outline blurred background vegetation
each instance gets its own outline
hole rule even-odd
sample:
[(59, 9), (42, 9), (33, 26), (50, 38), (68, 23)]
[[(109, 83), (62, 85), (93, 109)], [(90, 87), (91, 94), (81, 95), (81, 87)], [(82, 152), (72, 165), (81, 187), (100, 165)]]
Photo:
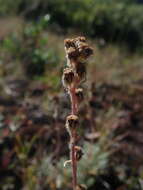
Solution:
[(78, 144), (82, 146), (85, 153), (82, 160), (79, 163), (79, 183), (86, 184), (88, 190), (143, 190), (143, 172), (142, 168), (143, 138), (143, 77), (143, 55), (143, 0), (137, 0), (22, 0), (0, 0), (0, 118), (0, 190), (71, 190), (71, 170), (69, 165), (64, 169), (63, 164), (69, 157), (68, 143), (69, 138), (64, 126), (66, 116), (70, 113), (70, 103), (67, 95), (62, 86), (61, 81), (62, 71), (66, 63), (63, 42), (66, 37), (70, 38), (80, 35), (85, 35), (91, 45), (94, 49), (94, 55), (90, 60), (87, 66), (87, 82), (84, 86), (86, 94), (84, 102), (81, 104), (79, 112), (80, 118), (80, 127)]

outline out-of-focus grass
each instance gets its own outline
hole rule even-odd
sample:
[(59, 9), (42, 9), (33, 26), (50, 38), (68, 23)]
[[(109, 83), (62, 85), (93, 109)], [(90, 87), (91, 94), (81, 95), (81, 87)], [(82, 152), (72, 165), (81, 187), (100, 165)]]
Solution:
[[(65, 35), (63, 34), (59, 35), (46, 27), (41, 29), (38, 24), (27, 23), (20, 19), (12, 19), (8, 29), (9, 18), (2, 21), (4, 24), (2, 30), (7, 32), (2, 33), (1, 37), (2, 41), (0, 45), (0, 68), (1, 88), (2, 94), (5, 98), (7, 91), (3, 92), (6, 87), (7, 80), (18, 79), (26, 79), (30, 84), (27, 88), (23, 98), (20, 99), (20, 105), (25, 105), (19, 109), (15, 106), (9, 113), (7, 108), (5, 112), (5, 107), (1, 106), (2, 113), (9, 127), (9, 122), (19, 127), (19, 123), (22, 122), (21, 129), (26, 126), (26, 130), (35, 130), (39, 127), (48, 130), (48, 133), (44, 140), (48, 140), (46, 147), (43, 143), (44, 134), (42, 134), (42, 144), (40, 140), (37, 142), (38, 150), (34, 146), (34, 156), (29, 157), (29, 153), (32, 149), (32, 140), (35, 136), (31, 139), (16, 142), (15, 152), (17, 160), (9, 166), (18, 171), (22, 172), (22, 178), (25, 188), (31, 190), (40, 188), (41, 183), (45, 187), (54, 190), (59, 187), (69, 188), (67, 183), (71, 180), (70, 166), (68, 169), (63, 168), (63, 158), (58, 160), (55, 167), (52, 162), (54, 149), (57, 145), (58, 132), (62, 130), (61, 125), (64, 126), (61, 115), (70, 109), (62, 96), (59, 97), (59, 92), (64, 91), (61, 87), (61, 71), (65, 63), (65, 58), (63, 42), (65, 38), (79, 35), (79, 33), (72, 31)], [(120, 97), (123, 95), (121, 88), (125, 85), (129, 87), (125, 90), (131, 90), (133, 82), (142, 79), (143, 68), (142, 65), (143, 57), (138, 54), (132, 54), (114, 45), (107, 44), (101, 40), (97, 40), (89, 39), (90, 43), (94, 49), (94, 54), (87, 65), (88, 85), (87, 97), (82, 111), (83, 126), (81, 134), (86, 135), (91, 132), (89, 127), (90, 123), (96, 121), (96, 126), (94, 126), (99, 135), (97, 139), (93, 138), (94, 144), (85, 142), (85, 152), (88, 152), (79, 164), (81, 173), (79, 177), (81, 183), (86, 183), (88, 187), (92, 186), (97, 175), (104, 173), (109, 164), (111, 147), (119, 145), (113, 139), (114, 134), (112, 127), (117, 113), (121, 108), (120, 104), (125, 102), (119, 102), (112, 105), (112, 94), (107, 94), (98, 88), (102, 83), (119, 85)], [(45, 110), (49, 113), (48, 110), (53, 103), (53, 107), (52, 113), (54, 124), (45, 124), (37, 126), (37, 119), (33, 126), (31, 119), (25, 118), (30, 115), (34, 116), (43, 122), (43, 116), (41, 120), (42, 111)], [(25, 72), (28, 63), (31, 69), (36, 63), (37, 69), (42, 66), (43, 72), (34, 72), (31, 78), (29, 71)], [(41, 88), (36, 89), (41, 94), (42, 88), (46, 88), (46, 93), (41, 96), (35, 96), (31, 95), (35, 89), (30, 88), (40, 85)], [(97, 88), (94, 93), (91, 90), (91, 83), (97, 83)], [(92, 108), (89, 106), (90, 98), (94, 98)], [(9, 136), (15, 138), (15, 131), (10, 132)], [(62, 132), (61, 136), (62, 142), (66, 136), (62, 136), (66, 131)], [(99, 89), (99, 97), (94, 97)], [(20, 115), (17, 121), (15, 115)], [(38, 103), (41, 110), (37, 110)], [(125, 183), (125, 179), (122, 174), (122, 179)], [(57, 109), (63, 109), (63, 112), (59, 111)], [(50, 140), (48, 134), (52, 135)], [(125, 98), (129, 99), (128, 94)], [(55, 116), (56, 111), (59, 115)], [(133, 181), (129, 182), (132, 186)], [(0, 124), (3, 124), (3, 118)], [(39, 133), (36, 130), (36, 135)], [(17, 96), (15, 99), (17, 102)], [(14, 115), (12, 115), (15, 109)], [(52, 146), (52, 152), (50, 146)], [(107, 96), (107, 101), (105, 96)], [(8, 111), (8, 116), (6, 115)], [(35, 111), (37, 115), (35, 116)]]
[[(94, 49), (94, 54), (90, 61), (89, 65), (87, 66), (88, 70), (88, 76), (90, 81), (99, 81), (104, 82), (102, 81), (117, 83), (126, 83), (139, 79), (142, 75), (143, 70), (142, 67), (142, 63), (143, 59), (141, 55), (137, 54), (132, 54), (127, 52), (126, 49), (120, 49), (120, 47), (114, 45), (102, 44), (101, 40), (98, 41), (90, 40), (90, 42)], [(47, 42), (46, 42), (44, 51), (50, 52), (53, 48), (54, 52), (51, 55), (50, 61), (54, 61), (58, 68), (61, 73), (61, 67), (64, 65), (65, 57), (63, 45), (63, 40), (67, 37), (71, 37), (79, 35), (76, 32), (73, 36), (73, 33), (69, 33), (65, 35), (58, 35), (52, 31), (45, 30), (40, 34), (42, 34), (40, 38), (47, 38)], [(10, 21), (8, 17), (8, 19), (1, 20), (1, 23), (3, 23), (3, 27), (0, 30), (2, 40), (5, 40), (5, 49), (10, 48), (6, 50), (7, 54), (6, 57), (9, 56), (7, 51), (11, 51), (11, 48), (14, 50), (15, 45), (13, 41), (9, 41), (8, 34), (15, 33), (16, 36), (18, 30), (23, 28), (23, 20), (18, 19), (14, 18)], [(57, 81), (56, 76), (54, 81), (54, 76), (53, 72), (49, 72), (49, 68), (48, 64), (45, 73), (45, 80), (44, 76), (40, 77), (35, 77), (36, 79), (38, 78), (41, 80), (46, 81), (50, 79), (54, 85)], [(21, 64), (19, 59), (17, 64), (17, 57), (11, 59), (9, 66), (12, 68), (14, 64), (16, 67)], [(3, 55), (1, 52), (1, 62), (3, 66), (7, 70), (8, 65), (2, 59)], [(24, 44), (19, 44), (21, 49), (23, 48)], [(14, 52), (18, 55), (18, 52)], [(10, 61), (6, 59), (6, 62)], [(40, 51), (43, 52), (42, 48)], [(50, 66), (52, 67), (52, 62)], [(53, 66), (55, 69), (55, 64)], [(23, 56), (27, 56), (26, 54)], [(55, 58), (58, 57), (58, 59)]]

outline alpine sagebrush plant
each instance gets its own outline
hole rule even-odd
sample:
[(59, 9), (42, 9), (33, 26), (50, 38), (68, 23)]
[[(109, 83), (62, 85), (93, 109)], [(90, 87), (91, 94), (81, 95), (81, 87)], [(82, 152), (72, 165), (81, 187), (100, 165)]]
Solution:
[(83, 101), (84, 96), (83, 89), (78, 87), (85, 81), (86, 77), (86, 60), (93, 54), (93, 50), (86, 42), (86, 38), (84, 37), (76, 37), (78, 38), (70, 39), (66, 39), (64, 42), (67, 61), (67, 68), (64, 69), (62, 79), (64, 88), (66, 89), (70, 97), (71, 101), (71, 113), (66, 119), (66, 128), (70, 136), (70, 160), (65, 163), (70, 162), (72, 167), (73, 185), (73, 190), (82, 190), (87, 189), (82, 185), (78, 185), (77, 182), (77, 162), (82, 158), (83, 152), (81, 147), (76, 145), (77, 139), (77, 129), (79, 126), (78, 108), (79, 104)]

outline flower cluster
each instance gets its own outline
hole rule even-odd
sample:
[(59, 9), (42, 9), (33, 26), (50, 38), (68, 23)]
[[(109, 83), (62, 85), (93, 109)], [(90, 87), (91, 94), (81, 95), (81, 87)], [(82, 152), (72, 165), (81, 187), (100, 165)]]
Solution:
[(76, 78), (78, 81), (78, 83), (84, 80), (85, 79), (86, 73), (86, 68), (85, 61), (93, 54), (93, 50), (86, 42), (86, 41), (85, 37), (78, 37), (74, 39), (67, 39), (64, 41), (66, 54), (67, 61), (67, 65), (71, 68), (74, 73)]
[(82, 189), (86, 189), (81, 186), (82, 185), (77, 185), (77, 165), (76, 165), (78, 160), (79, 161), (82, 157), (83, 153), (82, 148), (76, 145), (77, 129), (79, 126), (79, 117), (77, 116), (78, 110), (78, 105), (83, 101), (84, 97), (83, 89), (79, 87), (81, 83), (85, 81), (86, 77), (86, 60), (93, 54), (93, 50), (86, 42), (86, 38), (84, 37), (76, 37), (78, 38), (70, 39), (66, 39), (64, 42), (67, 61), (67, 68), (63, 70), (62, 82), (63, 80), (63, 85), (68, 92), (70, 96), (71, 102), (71, 115), (67, 116), (66, 123), (66, 128), (70, 136), (70, 152), (71, 158), (72, 159), (67, 162), (71, 162), (72, 166), (73, 180), (73, 190)]

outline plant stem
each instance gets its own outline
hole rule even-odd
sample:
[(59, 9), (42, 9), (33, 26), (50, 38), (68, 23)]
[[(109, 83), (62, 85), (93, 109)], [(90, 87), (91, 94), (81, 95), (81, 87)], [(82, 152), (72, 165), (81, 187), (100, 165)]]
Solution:
[(75, 94), (75, 90), (76, 90), (75, 86), (71, 88), (70, 91), (71, 105), (71, 114), (76, 115), (77, 113), (77, 100)]
[[(71, 153), (70, 153), (72, 164), (72, 171), (73, 183), (72, 181), (73, 185), (73, 190), (76, 190), (77, 182), (77, 166), (76, 159), (75, 155), (76, 157), (75, 147), (76, 135), (76, 131), (74, 131), (71, 135)], [(70, 94), (71, 100), (72, 114), (75, 115), (76, 115), (77, 111), (77, 102), (75, 94), (75, 87), (73, 87), (72, 89), (71, 87)]]
[(72, 165), (72, 169), (73, 183), (73, 190), (76, 190), (77, 182), (77, 165), (75, 155), (75, 137), (72, 137), (71, 148), (71, 155)]

